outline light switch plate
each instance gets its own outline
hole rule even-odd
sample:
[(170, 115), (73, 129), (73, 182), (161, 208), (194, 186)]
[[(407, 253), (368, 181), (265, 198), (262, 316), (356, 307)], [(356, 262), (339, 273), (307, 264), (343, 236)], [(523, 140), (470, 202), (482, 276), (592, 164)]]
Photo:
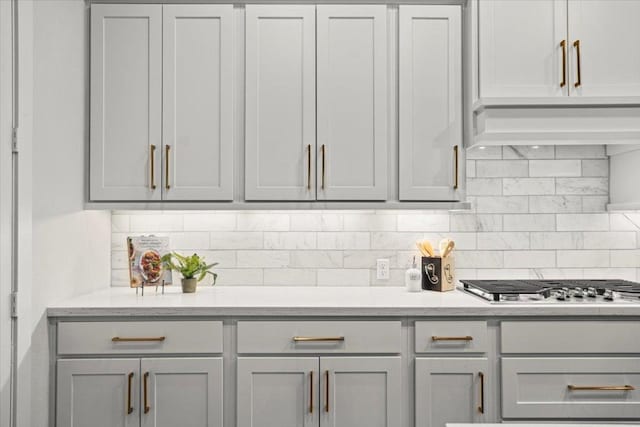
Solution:
[(390, 264), (389, 259), (378, 259), (377, 262), (377, 274), (376, 276), (378, 280), (389, 280), (390, 276)]

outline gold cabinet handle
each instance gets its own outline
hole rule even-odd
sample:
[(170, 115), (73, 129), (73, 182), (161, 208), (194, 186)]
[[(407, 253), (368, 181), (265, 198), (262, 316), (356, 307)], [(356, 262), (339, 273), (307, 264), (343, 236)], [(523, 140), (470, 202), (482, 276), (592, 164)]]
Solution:
[(152, 144), (150, 146), (150, 187), (153, 191), (154, 190), (156, 189), (155, 178), (155, 154), (156, 146)]
[(295, 336), (291, 339), (295, 342), (341, 342), (345, 341), (345, 337), (343, 336), (327, 337), (319, 337), (299, 336)]
[(484, 414), (484, 405), (485, 407), (484, 400), (485, 400), (484, 395), (484, 379), (485, 377), (483, 372), (479, 372), (478, 374), (480, 381), (480, 404), (478, 407), (478, 411), (480, 414)]
[(166, 145), (165, 148), (165, 187), (168, 191), (170, 188), (170, 177), (169, 173), (170, 155), (170, 145)]
[(321, 189), (325, 190), (325, 169), (326, 151), (326, 147), (324, 143), (321, 147), (322, 155), (322, 159), (321, 178)]
[(567, 73), (567, 47), (566, 40), (562, 40), (560, 44), (560, 45), (562, 49), (562, 80), (560, 84), (560, 87), (564, 87), (566, 85)]
[(162, 342), (166, 340), (166, 336), (154, 337), (120, 337), (116, 336), (112, 338), (112, 342)]
[(309, 382), (310, 380), (310, 386), (309, 390), (310, 394), (309, 403), (309, 413), (313, 415), (313, 400), (314, 382), (314, 370), (310, 371), (310, 377)]
[(631, 385), (613, 386), (584, 386), (568, 385), (567, 387), (569, 391), (631, 391), (635, 390), (635, 387)]
[(574, 48), (576, 49), (577, 59), (577, 80), (574, 85), (576, 88), (580, 86), (581, 86), (581, 63), (580, 44), (580, 40), (576, 40), (573, 44)]
[(325, 392), (325, 412), (329, 413), (329, 370), (325, 370), (325, 387), (326, 385)]
[(453, 190), (457, 190), (459, 186), (459, 149), (458, 145), (453, 146), (454, 154), (454, 181)]
[(148, 403), (148, 384), (149, 372), (146, 372), (143, 377), (143, 384), (144, 404), (144, 414), (145, 414), (149, 413), (150, 409), (150, 407)]
[(474, 337), (470, 336), (432, 336), (431, 339), (433, 341), (472, 341)]
[(134, 373), (132, 372), (128, 374), (128, 386), (127, 407), (127, 414), (131, 414), (132, 413), (134, 409), (132, 405), (132, 383), (134, 375)]
[(307, 149), (307, 188), (310, 192), (311, 188), (311, 148), (312, 150), (311, 144), (308, 144)]

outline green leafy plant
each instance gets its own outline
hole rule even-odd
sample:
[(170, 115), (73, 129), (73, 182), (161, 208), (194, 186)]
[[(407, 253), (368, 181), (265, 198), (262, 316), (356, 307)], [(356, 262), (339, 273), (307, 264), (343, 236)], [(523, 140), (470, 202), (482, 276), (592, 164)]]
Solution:
[(210, 270), (215, 266), (219, 264), (217, 263), (207, 264), (203, 258), (194, 253), (192, 256), (184, 256), (175, 252), (166, 254), (162, 257), (162, 261), (167, 265), (170, 270), (176, 271), (180, 272), (184, 279), (189, 279), (196, 278), (198, 282), (202, 281), (209, 273), (213, 278), (213, 285), (215, 285), (217, 278), (217, 274)]

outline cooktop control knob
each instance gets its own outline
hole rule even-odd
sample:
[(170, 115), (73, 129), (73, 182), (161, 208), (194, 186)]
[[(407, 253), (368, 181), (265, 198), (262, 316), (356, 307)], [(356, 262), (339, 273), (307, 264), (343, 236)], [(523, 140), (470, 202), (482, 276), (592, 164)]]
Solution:
[(592, 287), (588, 287), (587, 290), (587, 296), (591, 298), (596, 298), (597, 294), (597, 292), (596, 288)]
[(576, 298), (584, 298), (584, 292), (582, 288), (578, 287), (575, 287), (573, 291), (573, 297)]
[(555, 298), (560, 301), (564, 301), (568, 298), (568, 294), (564, 289), (560, 289), (560, 290), (555, 291)]
[(614, 291), (610, 289), (606, 289), (604, 292), (603, 296), (605, 300), (610, 301), (614, 301), (615, 297), (615, 295)]

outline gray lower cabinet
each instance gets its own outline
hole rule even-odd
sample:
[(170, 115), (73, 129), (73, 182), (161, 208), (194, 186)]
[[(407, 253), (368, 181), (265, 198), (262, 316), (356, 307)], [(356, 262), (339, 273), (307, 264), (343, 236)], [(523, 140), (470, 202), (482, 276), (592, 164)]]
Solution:
[(223, 427), (222, 413), (223, 367), (222, 358), (159, 358), (137, 359), (67, 359), (58, 361), (57, 376), (57, 427), (120, 427), (152, 426)]
[(319, 418), (318, 369), (318, 357), (275, 358), (267, 357), (247, 358), (239, 357), (237, 367), (237, 427), (306, 427), (317, 426)]
[(401, 357), (321, 357), (320, 362), (324, 395), (322, 405), (321, 426), (338, 427), (393, 427), (401, 425)]
[(140, 382), (140, 359), (93, 359), (91, 360), (58, 360), (57, 365), (57, 427), (135, 427), (140, 425), (139, 386)]
[(515, 357), (502, 359), (502, 371), (503, 419), (640, 419), (640, 358), (574, 358)]
[(223, 427), (223, 358), (150, 358), (141, 360), (142, 392), (142, 408), (141, 427)]
[(299, 427), (316, 426), (346, 427), (395, 426), (401, 423), (401, 357), (292, 357), (282, 358), (260, 357), (239, 357), (238, 361), (237, 378), (237, 427)]
[(415, 397), (416, 427), (443, 427), (448, 423), (463, 423), (490, 422), (487, 412), (487, 398), (492, 395), (487, 375), (488, 365), (488, 359), (484, 358), (416, 358), (415, 365)]

